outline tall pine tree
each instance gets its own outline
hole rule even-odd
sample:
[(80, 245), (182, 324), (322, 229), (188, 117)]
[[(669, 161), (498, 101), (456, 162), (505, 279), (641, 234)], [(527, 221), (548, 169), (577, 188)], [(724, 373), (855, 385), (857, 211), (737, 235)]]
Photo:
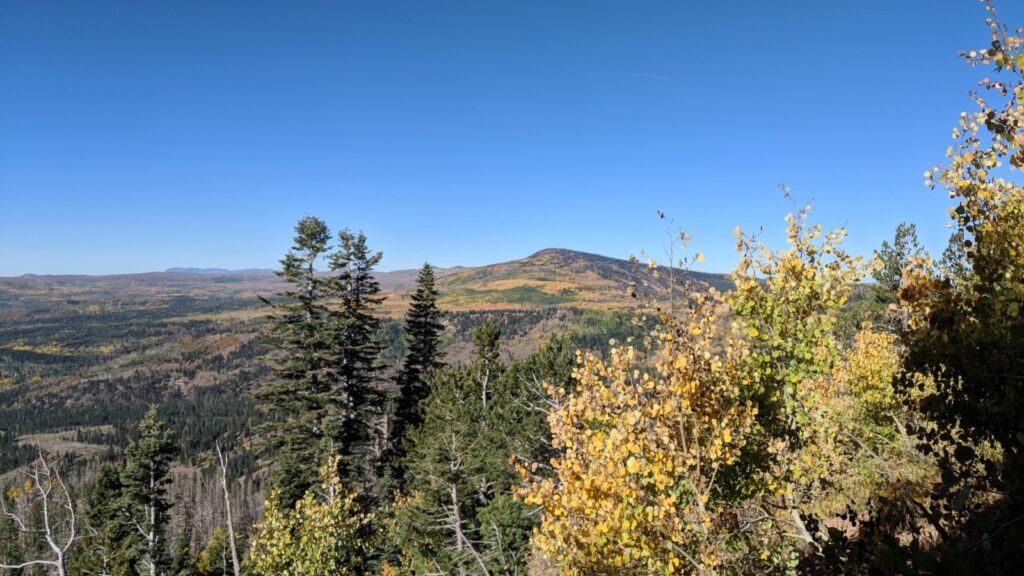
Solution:
[(336, 401), (328, 432), (342, 458), (340, 465), (342, 478), (348, 486), (355, 487), (372, 481), (371, 475), (375, 465), (374, 458), (381, 451), (372, 445), (378, 438), (376, 420), (382, 415), (379, 386), (380, 356), (383, 346), (378, 337), (380, 319), (374, 314), (384, 298), (379, 295), (379, 284), (373, 274), (373, 269), (382, 259), (382, 252), (371, 252), (362, 231), (356, 234), (345, 228), (339, 234), (339, 249), (330, 255), (330, 269), (333, 273), (328, 282), (328, 292), (338, 300), (337, 321), (332, 324), (330, 332), (331, 344), (337, 353), (332, 370), (338, 375), (335, 390)]
[(402, 440), (407, 430), (419, 425), (422, 421), (421, 402), (429, 395), (430, 389), (426, 379), (432, 372), (443, 365), (439, 348), (444, 326), (441, 320), (443, 312), (437, 307), (438, 290), (435, 285), (435, 275), (432, 267), (426, 262), (418, 273), (416, 290), (411, 297), (411, 304), (405, 319), (406, 355), (397, 378), (398, 397), (396, 401), (395, 420), (392, 429), (392, 442), (400, 458)]
[(316, 481), (318, 467), (323, 455), (328, 415), (339, 381), (336, 369), (337, 355), (331, 331), (338, 318), (327, 305), (331, 295), (329, 281), (317, 275), (316, 266), (329, 252), (331, 236), (327, 223), (317, 218), (308, 216), (301, 219), (295, 227), (293, 246), (281, 261), (281, 270), (275, 272), (288, 283), (288, 288), (278, 294), (276, 300), (260, 299), (272, 308), (270, 332), (279, 353), (275, 358), (274, 377), (258, 394), (273, 417), (265, 429), (269, 446), (277, 451), (271, 482), (277, 489), (283, 506), (288, 507), (299, 499)]
[(155, 576), (165, 574), (169, 566), (168, 548), (165, 536), (168, 514), (171, 504), (167, 489), (170, 479), (170, 464), (177, 452), (171, 431), (158, 418), (156, 406), (151, 406), (138, 425), (139, 438), (126, 448), (126, 465), (122, 475), (122, 491), (135, 553), (138, 558), (138, 565), (144, 574)]
[(135, 568), (138, 558), (133, 557), (139, 550), (131, 546), (134, 528), (126, 521), (125, 504), (123, 499), (122, 468), (109, 463), (102, 465), (88, 486), (85, 499), (85, 519), (91, 530), (83, 539), (81, 553), (72, 559), (70, 569), (71, 573), (92, 574), (104, 574), (112, 576), (128, 576), (136, 573)]
[[(331, 234), (326, 223), (309, 215), (298, 222), (293, 246), (281, 261), (282, 269), (277, 273), (290, 284), (275, 300), (263, 299), (273, 310), (271, 334), (276, 337), (277, 354), (273, 380), (259, 393), (275, 419), (266, 427), (270, 446), (277, 449), (277, 459), (271, 483), (277, 490), (282, 508), (288, 509), (315, 484), (318, 466), (330, 456), (341, 455), (339, 471), (347, 486), (367, 485), (373, 468), (373, 434), (380, 411), (378, 382), (379, 358), (382, 346), (377, 337), (381, 322), (374, 314), (383, 299), (372, 269), (383, 258), (381, 252), (370, 252), (364, 234), (342, 230), (338, 235), (338, 248), (331, 253)], [(316, 265), (325, 260), (330, 273), (317, 274)]]

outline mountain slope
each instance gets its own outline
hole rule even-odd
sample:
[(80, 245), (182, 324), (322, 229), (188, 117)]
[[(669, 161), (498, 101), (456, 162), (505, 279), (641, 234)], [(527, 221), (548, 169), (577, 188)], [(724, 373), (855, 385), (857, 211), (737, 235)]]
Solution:
[[(526, 258), (452, 272), (442, 277), (438, 283), (442, 307), (457, 310), (524, 308), (561, 305), (586, 308), (609, 309), (631, 306), (635, 301), (631, 294), (637, 291), (642, 297), (667, 298), (670, 284), (668, 270), (659, 270), (657, 277), (644, 265), (610, 257), (565, 249), (552, 248), (540, 251)], [(685, 279), (699, 289), (711, 286), (722, 289), (730, 285), (727, 275), (689, 272), (674, 270), (675, 284), (679, 287)], [(393, 305), (404, 298), (398, 297)]]
[[(442, 307), (454, 310), (487, 310), (569, 306), (596, 309), (614, 309), (632, 306), (636, 300), (629, 295), (635, 290), (643, 297), (666, 298), (670, 284), (667, 269), (660, 269), (657, 277), (644, 265), (600, 255), (564, 249), (545, 249), (525, 258), (477, 267), (435, 268)], [(272, 272), (257, 270), (236, 271), (178, 269), (174, 271), (103, 276), (48, 276), (26, 275), (15, 278), (0, 278), (0, 318), (13, 315), (46, 313), (57, 315), (80, 312), (94, 313), (112, 307), (150, 306), (154, 302), (184, 299), (206, 301), (214, 308), (259, 308), (256, 295), (269, 296), (283, 289), (284, 282)], [(409, 294), (414, 291), (417, 269), (377, 272), (377, 279), (386, 295), (385, 310), (389, 315), (402, 315), (407, 307)], [(674, 271), (677, 286), (686, 278), (698, 288), (712, 286), (723, 288), (730, 285), (727, 275)]]

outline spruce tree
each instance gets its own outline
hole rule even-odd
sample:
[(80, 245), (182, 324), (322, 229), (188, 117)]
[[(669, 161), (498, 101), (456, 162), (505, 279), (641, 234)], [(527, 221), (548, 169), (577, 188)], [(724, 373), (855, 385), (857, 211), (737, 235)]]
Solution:
[(885, 299), (887, 303), (896, 299), (896, 294), (902, 281), (904, 269), (912, 259), (923, 255), (923, 250), (918, 241), (915, 224), (900, 223), (896, 228), (893, 243), (884, 241), (875, 254), (881, 266), (874, 272), (873, 276), (881, 290), (880, 298)]
[(191, 548), (189, 535), (187, 532), (178, 537), (172, 554), (168, 576), (193, 576), (197, 573), (195, 559)]
[(426, 573), (429, 568), (448, 574), (484, 573), (490, 571), (489, 552), (482, 543), (484, 537), (477, 517), (480, 509), (490, 503), (495, 495), (489, 457), (499, 456), (507, 463), (508, 454), (501, 438), (492, 437), (487, 408), (482, 402), (486, 368), (479, 361), (468, 365), (456, 365), (443, 368), (431, 375), (431, 392), (422, 404), (423, 422), (409, 432), (408, 450), (403, 463), (408, 472), (407, 497), (397, 509), (395, 541), (402, 553), (395, 555), (409, 564), (404, 567), (408, 573)]
[(409, 430), (404, 465), (408, 471), (404, 495), (398, 502), (389, 537), (402, 573), (499, 574), (524, 573), (531, 531), (535, 523), (527, 507), (512, 498), (512, 487), (520, 481), (509, 459), (524, 460), (552, 455), (540, 381), (564, 388), (571, 387), (574, 356), (566, 341), (552, 340), (528, 357), (507, 366), (500, 360), (500, 331), (488, 320), (473, 331), (477, 359), (468, 364), (441, 367), (430, 376), (430, 395), (422, 402), (423, 423)]
[(471, 339), (476, 349), (476, 364), (481, 374), (481, 397), (482, 405), (486, 407), (489, 399), (493, 394), (493, 382), (504, 369), (500, 356), (500, 344), (501, 332), (493, 322), (488, 318), (479, 326), (474, 329), (471, 334)]
[(441, 322), (442, 312), (437, 306), (438, 291), (435, 286), (435, 275), (432, 267), (426, 262), (418, 273), (416, 290), (411, 297), (411, 304), (405, 319), (406, 355), (397, 378), (398, 397), (396, 402), (395, 421), (392, 430), (392, 440), (398, 454), (405, 431), (422, 423), (421, 403), (431, 392), (426, 378), (441, 365), (440, 339), (445, 326)]
[(330, 246), (331, 235), (325, 221), (307, 215), (296, 224), (292, 247), (281, 261), (281, 269), (275, 273), (288, 283), (288, 288), (278, 294), (276, 300), (260, 299), (272, 309), (270, 332), (277, 350), (272, 380), (258, 393), (273, 418), (264, 430), (270, 448), (278, 450), (271, 478), (272, 485), (277, 488), (283, 506), (288, 507), (300, 498), (315, 482), (324, 446), (326, 420), (338, 379), (335, 367), (335, 344), (331, 337), (335, 316), (327, 304), (330, 296), (329, 281), (317, 275), (316, 266), (326, 256)]
[[(365, 483), (371, 464), (368, 459), (373, 418), (380, 413), (377, 383), (381, 345), (377, 339), (380, 323), (374, 312), (383, 300), (373, 270), (383, 255), (369, 251), (364, 233), (339, 232), (337, 249), (331, 253), (331, 235), (325, 222), (314, 217), (305, 217), (297, 224), (293, 247), (281, 261), (282, 269), (277, 273), (290, 284), (275, 300), (263, 299), (272, 309), (272, 332), (278, 352), (273, 379), (259, 394), (274, 418), (266, 429), (270, 446), (278, 451), (271, 483), (277, 490), (282, 508), (289, 508), (316, 483), (318, 464), (333, 455), (341, 455), (340, 473), (349, 486)], [(325, 259), (330, 273), (318, 275), (315, 266)]]
[(170, 480), (170, 465), (176, 453), (176, 448), (171, 431), (158, 418), (156, 406), (151, 406), (138, 425), (139, 438), (130, 443), (126, 450), (126, 465), (122, 475), (124, 505), (135, 551), (138, 556), (138, 566), (149, 576), (164, 575), (169, 567), (169, 558), (165, 536), (168, 514), (171, 504), (167, 491)]
[(101, 466), (87, 489), (85, 500), (85, 520), (91, 531), (83, 540), (80, 554), (73, 559), (70, 568), (71, 573), (92, 574), (105, 574), (113, 576), (127, 576), (135, 573), (135, 565), (139, 559), (132, 556), (137, 552), (131, 545), (134, 528), (127, 522), (123, 497), (122, 468), (108, 463)]
[(380, 415), (380, 396), (378, 387), (379, 359), (383, 346), (377, 338), (381, 320), (374, 314), (384, 298), (379, 295), (379, 285), (372, 271), (382, 258), (382, 253), (369, 251), (364, 233), (353, 234), (347, 227), (339, 233), (339, 249), (330, 255), (330, 270), (334, 273), (328, 281), (328, 292), (337, 300), (337, 315), (330, 329), (330, 345), (336, 353), (331, 367), (337, 378), (328, 433), (342, 459), (340, 463), (343, 480), (351, 487), (364, 482), (374, 463), (369, 461), (370, 444), (373, 434), (374, 418)]
[[(0, 513), (0, 564), (8, 563), (12, 563), (22, 557), (23, 552), (21, 543), (19, 539), (20, 534), (18, 527), (12, 519), (5, 514)], [(7, 493), (0, 492), (0, 499), (5, 499), (4, 505), (11, 508), (13, 504)]]

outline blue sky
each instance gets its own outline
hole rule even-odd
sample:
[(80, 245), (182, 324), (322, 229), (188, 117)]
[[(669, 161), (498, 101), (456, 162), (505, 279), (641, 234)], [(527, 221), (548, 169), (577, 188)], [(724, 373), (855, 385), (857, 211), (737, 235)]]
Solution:
[[(293, 224), (306, 213), (366, 232), (372, 246), (385, 252), (382, 269), (414, 267), (427, 260), (439, 266), (474, 265), (522, 257), (545, 247), (565, 247), (622, 257), (643, 250), (660, 253), (666, 231), (654, 212), (662, 210), (695, 236), (692, 247), (708, 256), (700, 269), (725, 272), (735, 264), (732, 229), (764, 227), (768, 240), (780, 240), (788, 205), (776, 186), (785, 182), (799, 200), (814, 198), (814, 216), (826, 226), (848, 225), (850, 250), (868, 254), (903, 220), (917, 223), (922, 240), (937, 252), (946, 244), (946, 192), (924, 188), (922, 172), (943, 157), (957, 113), (970, 107), (966, 94), (983, 74), (958, 62), (955, 52), (987, 44), (983, 7), (975, 0), (630, 2), (586, 1), (208, 2), (0, 0), (0, 276), (27, 273), (109, 273), (159, 270), (172, 266), (273, 267), (290, 244)], [(1024, 7), (1003, 1), (1001, 16), (1012, 25), (1024, 24)]]

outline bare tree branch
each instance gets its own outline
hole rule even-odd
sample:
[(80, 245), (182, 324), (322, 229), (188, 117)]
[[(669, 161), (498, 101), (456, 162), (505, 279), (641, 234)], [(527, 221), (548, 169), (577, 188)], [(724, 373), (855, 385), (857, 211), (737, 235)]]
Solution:
[[(52, 558), (39, 558), (27, 560), (17, 564), (0, 564), (0, 570), (17, 570), (36, 565), (51, 566), (59, 576), (66, 576), (68, 554), (75, 543), (81, 538), (78, 531), (74, 502), (58, 470), (50, 465), (40, 449), (37, 459), (25, 474), (31, 485), (31, 490), (26, 495), (26, 509), (38, 504), (42, 517), (42, 528), (29, 528), (28, 514), (20, 515), (7, 509), (4, 497), (0, 497), (3, 514), (15, 523), (19, 532), (41, 535), (52, 554)], [(55, 515), (56, 510), (52, 510), (53, 505), (65, 511), (62, 515)], [(60, 494), (54, 494), (54, 489), (59, 489)]]

